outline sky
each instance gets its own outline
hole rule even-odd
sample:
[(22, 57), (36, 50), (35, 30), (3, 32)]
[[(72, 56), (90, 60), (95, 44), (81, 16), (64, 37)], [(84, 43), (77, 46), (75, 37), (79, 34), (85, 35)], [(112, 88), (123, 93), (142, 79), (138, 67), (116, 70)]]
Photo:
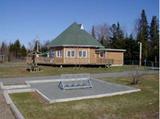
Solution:
[(105, 23), (109, 25), (119, 22), (122, 27), (128, 34), (134, 32), (134, 26), (136, 21), (140, 16), (142, 9), (144, 9), (146, 13), (149, 24), (150, 23), (152, 16), (159, 16), (159, 0), (0, 0), (0, 44), (3, 40), (8, 43), (13, 42), (17, 39), (20, 39), (20, 42), (26, 46), (28, 46), (28, 43), (33, 41), (37, 36), (41, 42), (47, 41), (48, 40), (52, 40), (68, 27), (71, 23), (75, 22), (83, 24), (86, 31), (90, 32), (93, 25), (97, 25)]

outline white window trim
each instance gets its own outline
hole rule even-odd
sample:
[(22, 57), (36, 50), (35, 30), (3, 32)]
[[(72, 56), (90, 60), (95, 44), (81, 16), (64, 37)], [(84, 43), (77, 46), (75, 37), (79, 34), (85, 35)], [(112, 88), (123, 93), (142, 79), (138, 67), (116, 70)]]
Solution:
[[(78, 53), (78, 57), (80, 58), (87, 58), (88, 57), (88, 53), (87, 50), (79, 50)], [(79, 56), (79, 52), (81, 51), (82, 52), (82, 56)], [(84, 57), (83, 56), (83, 52), (86, 52), (86, 56)]]
[[(62, 50), (56, 50), (56, 57), (62, 57), (63, 53), (62, 55)], [(58, 56), (58, 52), (61, 52), (60, 56), (59, 54)]]
[[(66, 57), (69, 58), (75, 58), (76, 56), (76, 50), (74, 49), (72, 50), (66, 50)], [(74, 51), (74, 56), (72, 56), (72, 51)], [(70, 52), (70, 56), (68, 56), (68, 52)]]

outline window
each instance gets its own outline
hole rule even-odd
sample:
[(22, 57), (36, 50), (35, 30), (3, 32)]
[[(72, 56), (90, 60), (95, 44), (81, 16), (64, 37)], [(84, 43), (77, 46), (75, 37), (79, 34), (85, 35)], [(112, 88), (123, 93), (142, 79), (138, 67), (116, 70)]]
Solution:
[(86, 57), (87, 56), (86, 51), (83, 51), (83, 57)]
[(71, 56), (71, 52), (69, 50), (67, 53), (67, 57), (70, 57)]
[(104, 58), (105, 54), (104, 56), (105, 53), (104, 52), (100, 52), (99, 56), (100, 58)]
[(83, 51), (79, 51), (79, 57), (84, 58), (88, 57), (87, 56), (87, 51), (85, 50), (81, 50)]
[(62, 57), (62, 50), (57, 50), (56, 53), (56, 57)]
[(55, 55), (55, 51), (54, 50), (50, 50), (49, 55), (49, 57), (53, 58)]
[(71, 56), (74, 57), (75, 55), (75, 51), (71, 51)]
[(75, 50), (68, 50), (67, 53), (67, 57), (75, 57)]
[(79, 51), (79, 57), (82, 57), (82, 51)]

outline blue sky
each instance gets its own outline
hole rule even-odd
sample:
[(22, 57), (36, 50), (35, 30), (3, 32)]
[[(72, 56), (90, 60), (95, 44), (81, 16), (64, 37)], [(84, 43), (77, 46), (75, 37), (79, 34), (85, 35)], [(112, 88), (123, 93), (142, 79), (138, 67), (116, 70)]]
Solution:
[(8, 43), (14, 41), (19, 38), (21, 42), (27, 46), (29, 42), (36, 38), (37, 35), (40, 39), (42, 41), (50, 40), (54, 38), (64, 30), (71, 24), (76, 21), (78, 23), (82, 23), (87, 31), (91, 31), (92, 25), (96, 25), (106, 23), (110, 25), (119, 21), (124, 30), (129, 33), (133, 33), (134, 25), (136, 20), (140, 15), (142, 9), (145, 9), (147, 16), (148, 22), (150, 22), (153, 15), (159, 16), (159, 10), (158, 8), (159, 4), (158, 0), (0, 0), (0, 42), (5, 41)]

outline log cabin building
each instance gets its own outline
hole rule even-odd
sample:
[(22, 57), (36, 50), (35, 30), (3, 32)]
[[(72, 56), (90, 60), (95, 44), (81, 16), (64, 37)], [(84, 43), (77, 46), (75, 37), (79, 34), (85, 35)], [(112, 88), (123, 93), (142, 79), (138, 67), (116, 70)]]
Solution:
[(112, 64), (112, 66), (122, 66), (124, 61), (124, 52), (127, 50), (123, 49), (114, 49), (106, 48), (103, 46), (87, 32), (84, 29), (82, 24), (73, 23), (64, 31), (57, 37), (49, 43), (48, 48), (49, 49), (48, 56), (46, 57), (42, 57), (40, 56), (36, 58), (36, 62), (39, 64), (56, 65), (60, 65), (58, 66), (65, 65), (93, 65), (91, 66), (101, 65)]

